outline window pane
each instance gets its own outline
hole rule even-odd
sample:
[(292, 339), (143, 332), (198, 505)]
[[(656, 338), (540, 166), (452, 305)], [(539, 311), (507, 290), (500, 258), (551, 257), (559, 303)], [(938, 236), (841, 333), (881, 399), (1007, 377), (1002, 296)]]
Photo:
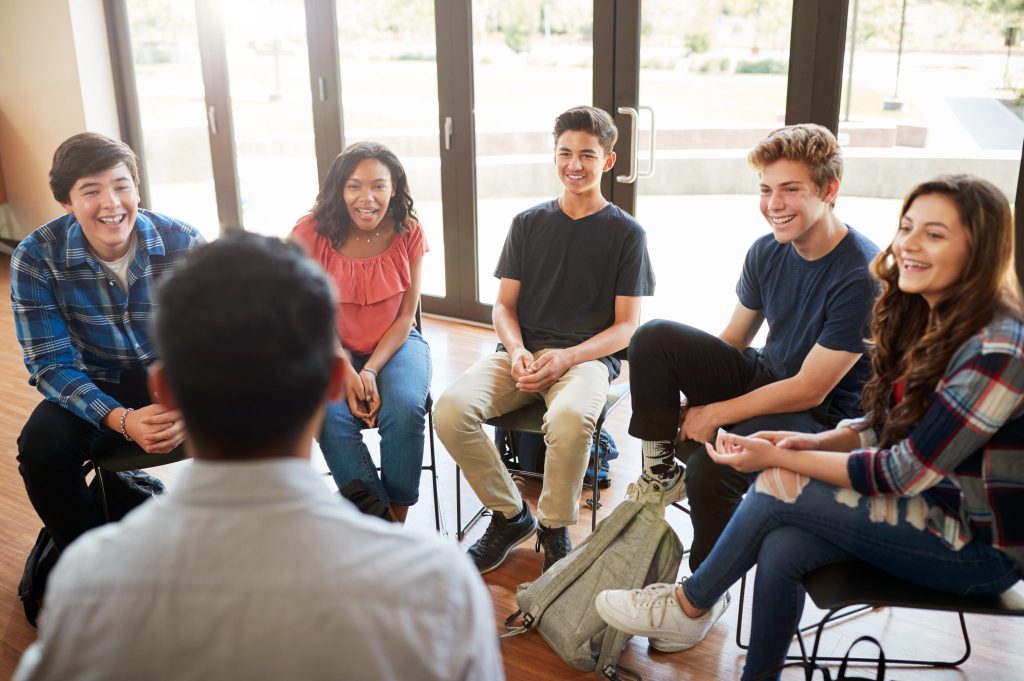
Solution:
[[(755, 239), (770, 230), (758, 210), (757, 178), (745, 161), (750, 148), (769, 131), (784, 125), (792, 0), (767, 0), (739, 3), (722, 0), (694, 3), (665, 0), (645, 0), (641, 7), (640, 104), (655, 109), (655, 175), (638, 180), (637, 218), (646, 230), (657, 282), (656, 296), (644, 302), (642, 319), (673, 318), (715, 334), (723, 330), (736, 304), (735, 287), (746, 251)], [(649, 168), (650, 118), (640, 111), (639, 171)]]
[(881, 0), (857, 0), (851, 4), (848, 28), (845, 81), (840, 110), (840, 142), (844, 145), (846, 165), (842, 190), (837, 210), (884, 247), (895, 233), (903, 197), (918, 183), (944, 173), (971, 173), (995, 183), (1013, 203), (1015, 199), (1024, 130), (1021, 107), (1012, 107), (1014, 81), (1020, 81), (1022, 65), (1016, 48), (1008, 51), (1005, 42), (1005, 27), (1019, 23), (1021, 16), (1001, 12), (981, 3), (941, 3), (911, 0), (904, 3)]
[(310, 210), (319, 189), (314, 143), (304, 8), (303, 0), (227, 0), (224, 9), (227, 53), (243, 225), (246, 230), (269, 235), (286, 236), (299, 218)]
[(144, 148), (137, 150), (143, 158), (150, 194), (150, 208), (183, 220), (198, 228), (209, 241), (220, 234), (207, 128), (206, 108), (199, 55), (194, 4), (162, 0), (128, 0), (127, 8), (138, 95)]
[(478, 280), (479, 302), (493, 304), (499, 284), (492, 274), (513, 217), (521, 211), (558, 195), (562, 191), (553, 166), (553, 143), (551, 132), (555, 117), (569, 107), (592, 104), (593, 0), (561, 0), (557, 3), (534, 0), (478, 0), (472, 3), (475, 131), (477, 199)]
[(445, 293), (444, 249), (438, 120), (437, 75), (433, 0), (337, 0), (342, 103), (346, 144), (361, 140), (372, 140), (385, 144), (398, 156), (408, 176), (411, 194), (430, 249), (423, 262), (421, 289), (423, 293), (443, 297)]

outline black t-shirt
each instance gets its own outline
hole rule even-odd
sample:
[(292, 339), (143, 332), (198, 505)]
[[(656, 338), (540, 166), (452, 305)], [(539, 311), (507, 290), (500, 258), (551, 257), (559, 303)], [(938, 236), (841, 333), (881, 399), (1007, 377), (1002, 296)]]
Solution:
[(760, 237), (748, 251), (736, 292), (742, 305), (751, 310), (764, 310), (769, 329), (765, 347), (759, 352), (772, 375), (777, 379), (789, 378), (798, 374), (807, 355), (816, 344), (832, 350), (863, 354), (831, 392), (826, 404), (838, 419), (860, 416), (860, 390), (872, 370), (864, 341), (870, 334), (871, 309), (878, 291), (869, 271), (869, 264), (878, 252), (878, 246), (848, 226), (848, 233), (827, 255), (813, 261), (803, 259), (791, 244), (781, 244), (770, 234)]
[[(520, 213), (513, 220), (494, 274), (498, 278), (514, 279), (520, 282), (517, 313), (525, 347), (532, 352), (547, 348), (566, 348), (579, 344), (611, 326), (615, 321), (615, 296), (648, 296), (653, 294), (655, 283), (643, 229), (634, 218), (610, 203), (598, 212), (574, 221), (560, 209), (557, 200), (551, 200)], [(616, 377), (621, 369), (619, 360), (611, 356), (600, 359), (608, 366), (610, 378)]]

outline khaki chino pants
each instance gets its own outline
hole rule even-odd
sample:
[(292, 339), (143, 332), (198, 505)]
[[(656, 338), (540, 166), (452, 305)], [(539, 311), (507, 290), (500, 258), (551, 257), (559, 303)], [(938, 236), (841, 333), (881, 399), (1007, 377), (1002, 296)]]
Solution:
[[(541, 393), (529, 393), (518, 390), (511, 375), (511, 358), (506, 352), (496, 352), (481, 359), (455, 381), (437, 401), (434, 407), (434, 424), (438, 436), (460, 467), (466, 479), (484, 505), (508, 518), (517, 515), (522, 507), (522, 499), (492, 440), (483, 430), (483, 421), (515, 410), (537, 400), (543, 400), (547, 407), (543, 422), (544, 441), (547, 447), (542, 491), (538, 504), (538, 519), (547, 528), (567, 527), (576, 523), (584, 475), (589, 462), (590, 443), (597, 420), (605, 404), (609, 383), (607, 366), (596, 359), (572, 367), (554, 384)], [(540, 350), (533, 355), (537, 359), (551, 350)]]

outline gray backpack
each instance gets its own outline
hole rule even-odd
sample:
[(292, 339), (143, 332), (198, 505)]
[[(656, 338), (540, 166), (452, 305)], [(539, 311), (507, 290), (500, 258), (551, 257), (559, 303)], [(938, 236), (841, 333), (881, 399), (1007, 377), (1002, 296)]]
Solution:
[[(657, 582), (672, 582), (676, 580), (683, 552), (682, 544), (672, 528), (664, 520), (659, 498), (649, 506), (642, 501), (627, 500), (620, 503), (583, 542), (536, 580), (518, 587), (516, 602), (520, 609), (506, 620), (506, 638), (536, 629), (548, 644), (566, 663), (580, 670), (593, 671), (610, 679), (619, 679), (617, 661), (630, 636), (608, 626), (599, 616), (594, 605), (597, 594), (604, 589), (633, 589)], [(513, 627), (513, 623), (522, 614), (521, 626)]]

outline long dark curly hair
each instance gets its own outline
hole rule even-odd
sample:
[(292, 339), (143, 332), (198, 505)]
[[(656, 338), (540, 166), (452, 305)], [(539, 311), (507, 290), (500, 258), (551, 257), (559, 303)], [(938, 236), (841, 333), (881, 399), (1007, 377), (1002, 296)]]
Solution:
[[(906, 214), (914, 200), (925, 195), (944, 195), (956, 206), (968, 240), (968, 260), (952, 292), (931, 308), (921, 295), (903, 292), (898, 288), (899, 270), (891, 243), (872, 263), (873, 274), (881, 281), (882, 291), (873, 308), (871, 345), (873, 374), (862, 391), (862, 404), (873, 425), (882, 427), (881, 444), (888, 446), (903, 438), (929, 409), (937, 386), (952, 356), (965, 341), (986, 326), (998, 312), (1022, 318), (1021, 294), (1013, 266), (1014, 238), (1010, 207), (1005, 196), (990, 182), (967, 175), (948, 175), (920, 184), (909, 193), (903, 203), (901, 217)], [(897, 406), (892, 403), (893, 385), (902, 378), (907, 382), (903, 399)]]
[(389, 170), (395, 194), (389, 201), (388, 211), (395, 223), (395, 230), (400, 234), (408, 230), (408, 219), (418, 219), (409, 189), (406, 172), (395, 154), (385, 145), (371, 141), (361, 141), (348, 145), (333, 161), (323, 186), (311, 210), (311, 214), (317, 221), (316, 233), (330, 240), (335, 249), (340, 249), (349, 236), (352, 226), (343, 195), (345, 184), (359, 163), (367, 159), (380, 160)]

